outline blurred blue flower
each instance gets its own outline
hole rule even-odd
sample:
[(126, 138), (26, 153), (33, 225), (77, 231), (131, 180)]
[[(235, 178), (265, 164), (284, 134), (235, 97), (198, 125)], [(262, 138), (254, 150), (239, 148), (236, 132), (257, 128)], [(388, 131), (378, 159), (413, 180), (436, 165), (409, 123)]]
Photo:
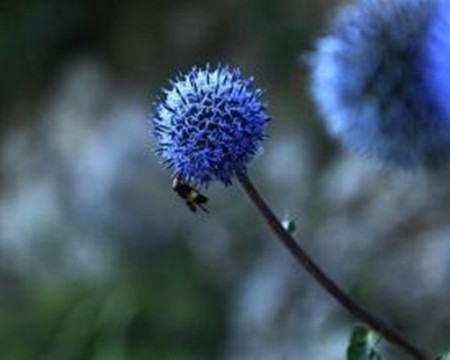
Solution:
[(204, 69), (193, 68), (189, 73), (181, 75), (171, 82), (171, 88), (164, 91), (164, 97), (158, 101), (153, 119), (153, 132), (156, 139), (156, 154), (161, 157), (164, 164), (188, 182), (207, 187), (210, 181), (217, 180), (229, 185), (232, 177), (245, 172), (247, 164), (260, 149), (261, 143), (266, 136), (264, 128), (269, 120), (265, 105), (261, 103), (261, 90), (254, 88), (253, 79), (243, 79), (238, 69), (219, 66), (213, 69), (208, 66)]
[[(393, 1), (371, 0), (359, 0), (341, 9), (333, 20), (327, 35), (318, 41), (316, 50), (309, 59), (312, 70), (312, 95), (329, 130), (352, 150), (378, 158), (385, 162), (408, 168), (417, 166), (434, 167), (449, 159), (450, 152), (450, 128), (449, 117), (444, 115), (435, 105), (435, 101), (424, 78), (427, 73), (424, 57), (424, 43), (429, 25), (435, 15), (436, 0), (397, 0)], [(438, 29), (441, 43), (429, 44), (429, 48), (435, 52), (444, 51), (444, 55), (438, 55), (437, 62), (445, 59), (439, 70), (444, 77), (449, 78), (447, 67), (450, 51), (448, 44), (448, 31)], [(446, 95), (448, 99), (450, 83), (446, 81)]]
[(428, 89), (440, 110), (447, 119), (450, 119), (450, 27), (450, 2), (447, 0), (438, 0), (438, 4), (430, 23), (424, 43), (423, 54), (426, 84), (428, 85)]

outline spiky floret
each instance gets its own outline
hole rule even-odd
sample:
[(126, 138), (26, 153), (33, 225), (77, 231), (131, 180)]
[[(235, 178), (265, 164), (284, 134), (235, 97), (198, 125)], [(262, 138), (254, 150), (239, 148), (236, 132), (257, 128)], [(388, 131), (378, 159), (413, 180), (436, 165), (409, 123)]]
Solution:
[(315, 52), (310, 59), (312, 71), (312, 94), (329, 130), (345, 144), (352, 149), (378, 158), (386, 162), (408, 168), (419, 166), (434, 167), (448, 160), (450, 153), (450, 128), (448, 119), (437, 109), (423, 78), (426, 73), (422, 56), (425, 35), (434, 14), (436, 5), (434, 0), (358, 0), (341, 9), (333, 20), (328, 34), (319, 41)]
[(266, 107), (261, 101), (262, 90), (255, 89), (252, 78), (243, 79), (239, 70), (220, 66), (213, 68), (207, 66), (203, 69), (194, 68), (186, 74), (180, 74), (171, 84), (170, 89), (164, 91), (164, 97), (158, 100), (153, 118), (153, 133), (156, 139), (156, 154), (161, 157), (163, 163), (188, 182), (206, 186), (213, 180), (218, 180), (228, 185), (234, 176), (245, 172), (248, 163), (260, 149), (261, 143), (266, 136), (264, 129), (269, 119), (266, 113)]

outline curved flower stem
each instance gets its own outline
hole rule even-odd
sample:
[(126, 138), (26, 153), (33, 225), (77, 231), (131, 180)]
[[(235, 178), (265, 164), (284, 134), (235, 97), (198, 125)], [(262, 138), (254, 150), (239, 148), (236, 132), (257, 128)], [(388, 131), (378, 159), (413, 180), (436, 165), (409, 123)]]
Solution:
[(382, 335), (389, 342), (401, 348), (412, 356), (413, 359), (422, 360), (431, 360), (430, 356), (406, 339), (388, 324), (369, 312), (356, 302), (333, 281), (313, 260), (294, 239), (283, 227), (280, 222), (258, 192), (247, 175), (243, 174), (238, 176), (239, 181), (247, 195), (257, 208), (277, 237), (296, 259), (299, 264), (334, 298), (349, 312), (354, 316)]

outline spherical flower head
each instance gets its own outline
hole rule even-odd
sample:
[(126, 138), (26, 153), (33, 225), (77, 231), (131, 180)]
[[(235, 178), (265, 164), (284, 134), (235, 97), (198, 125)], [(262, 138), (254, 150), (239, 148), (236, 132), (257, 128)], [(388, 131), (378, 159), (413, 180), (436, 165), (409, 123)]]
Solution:
[(433, 0), (359, 0), (341, 9), (333, 20), (328, 35), (319, 40), (315, 53), (309, 58), (312, 70), (312, 95), (329, 130), (351, 149), (377, 158), (384, 162), (407, 168), (413, 168), (418, 166), (435, 167), (444, 163), (450, 156), (450, 121), (437, 108), (425, 80), (426, 73), (423, 58), (424, 40), (437, 3)]
[(438, 0), (437, 7), (433, 13), (424, 43), (423, 54), (425, 76), (426, 84), (430, 93), (435, 101), (436, 105), (446, 118), (450, 118), (450, 2), (447, 0)]
[(153, 117), (153, 132), (156, 139), (156, 153), (167, 167), (187, 181), (206, 187), (210, 181), (218, 180), (228, 185), (234, 176), (245, 173), (248, 162), (259, 152), (263, 140), (266, 136), (264, 128), (270, 118), (266, 114), (266, 106), (261, 103), (261, 91), (253, 86), (253, 78), (243, 79), (239, 70), (220, 66), (212, 69), (208, 66), (203, 69), (194, 68), (188, 73), (180, 76), (171, 82), (171, 88), (164, 91), (164, 96), (156, 105), (156, 112)]

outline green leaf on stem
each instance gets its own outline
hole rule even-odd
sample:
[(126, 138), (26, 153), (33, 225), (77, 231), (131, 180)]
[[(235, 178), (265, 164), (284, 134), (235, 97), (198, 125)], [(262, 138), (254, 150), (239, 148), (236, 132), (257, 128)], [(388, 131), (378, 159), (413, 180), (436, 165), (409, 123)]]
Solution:
[(381, 360), (381, 357), (376, 349), (376, 346), (379, 342), (381, 338), (379, 334), (371, 330), (361, 326), (358, 326), (353, 329), (349, 344), (347, 350), (347, 360)]
[(296, 223), (294, 220), (290, 219), (285, 219), (282, 221), (282, 225), (285, 230), (291, 235), (294, 233), (297, 227)]
[(437, 357), (436, 360), (450, 360), (450, 353), (445, 353), (447, 354), (443, 354)]

